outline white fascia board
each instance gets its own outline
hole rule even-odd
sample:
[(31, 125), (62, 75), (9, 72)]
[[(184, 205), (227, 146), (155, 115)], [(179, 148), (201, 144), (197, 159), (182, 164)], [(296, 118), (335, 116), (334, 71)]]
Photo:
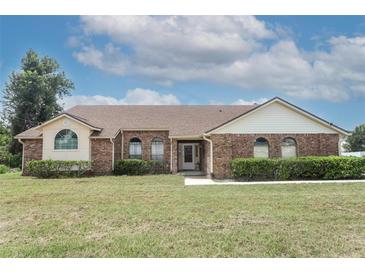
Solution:
[(66, 117), (70, 119), (87, 127), (91, 129), (92, 130), (99, 131), (103, 130), (100, 128), (94, 127), (77, 119), (70, 115), (66, 113), (65, 113), (63, 114), (62, 114), (34, 128), (35, 129), (37, 130), (55, 121), (64, 117)]

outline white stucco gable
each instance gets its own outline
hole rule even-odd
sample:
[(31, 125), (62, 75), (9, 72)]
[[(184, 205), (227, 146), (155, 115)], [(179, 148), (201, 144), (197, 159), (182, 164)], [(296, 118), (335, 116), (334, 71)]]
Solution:
[[(79, 122), (78, 121), (67, 116), (63, 116), (47, 124), (43, 125), (41, 129), (43, 138), (42, 154), (42, 158), (45, 160), (49, 159), (56, 160), (90, 160), (90, 140), (89, 138), (92, 132), (89, 126)], [(58, 132), (64, 129), (68, 129), (74, 131), (78, 138), (78, 148), (73, 150), (56, 150), (54, 147), (55, 137)]]
[(287, 102), (279, 98), (276, 98), (233, 120), (224, 124), (219, 127), (208, 132), (210, 134), (222, 134), (226, 133), (239, 134), (255, 134), (259, 133), (276, 134), (282, 134), (325, 133), (336, 133), (342, 135), (349, 135), (346, 131), (339, 128), (303, 110), (294, 106)]

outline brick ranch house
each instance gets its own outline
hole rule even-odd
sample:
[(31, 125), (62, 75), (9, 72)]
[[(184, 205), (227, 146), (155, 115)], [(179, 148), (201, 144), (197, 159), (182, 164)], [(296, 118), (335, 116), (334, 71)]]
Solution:
[(216, 105), (196, 106), (192, 105), (170, 106), (134, 106), (128, 105), (108, 106), (104, 105), (90, 106), (82, 105), (74, 107), (38, 126), (20, 133), (16, 137), (23, 145), (23, 174), (26, 174), (25, 163), (33, 159), (78, 160), (91, 160), (91, 168), (94, 173), (107, 174), (113, 171), (115, 161), (129, 158), (163, 160), (172, 173), (185, 172), (209, 175), (219, 178), (226, 178), (230, 176), (229, 161), (237, 157), (282, 157), (339, 155), (341, 142), (348, 132), (280, 98), (276, 97), (260, 105)]

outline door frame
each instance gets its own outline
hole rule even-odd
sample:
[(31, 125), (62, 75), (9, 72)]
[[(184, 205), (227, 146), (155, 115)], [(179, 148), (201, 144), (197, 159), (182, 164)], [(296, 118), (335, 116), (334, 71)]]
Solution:
[[(182, 169), (185, 170), (195, 170), (195, 143), (183, 143), (182, 146)], [(185, 163), (185, 146), (191, 146), (192, 148), (192, 162)], [(188, 164), (191, 165), (191, 168), (187, 167), (184, 165)]]

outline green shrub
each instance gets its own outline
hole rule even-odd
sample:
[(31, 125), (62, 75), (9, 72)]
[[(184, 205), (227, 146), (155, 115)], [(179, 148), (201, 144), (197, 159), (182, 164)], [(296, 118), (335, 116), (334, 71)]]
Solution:
[(330, 156), (328, 157), (304, 157), (284, 159), (277, 158), (277, 159), (240, 158), (235, 159), (230, 162), (230, 166), (232, 175), (235, 179), (251, 181), (252, 180), (316, 180), (321, 179), (325, 180), (336, 179), (360, 179), (365, 177), (365, 158), (349, 157)]
[(128, 159), (126, 160), (120, 160), (116, 162), (114, 170), (114, 173), (118, 175), (143, 175), (148, 173), (149, 169), (146, 161), (137, 159)]
[(0, 164), (0, 174), (8, 173), (10, 171), (9, 167), (8, 167), (5, 165)]
[(84, 175), (90, 168), (90, 161), (75, 161), (53, 160), (31, 160), (26, 165), (26, 171), (30, 173), (30, 175), (41, 178), (46, 178), (67, 177), (78, 177)]
[(8, 163), (7, 163), (9, 167), (14, 168), (21, 168), (22, 162), (22, 154), (20, 153), (18, 154), (10, 154), (8, 158)]
[(154, 160), (148, 160), (150, 161), (146, 161), (148, 168), (149, 171), (147, 172), (150, 174), (166, 174), (170, 171), (168, 166), (166, 162), (162, 161)]
[(8, 166), (12, 168), (20, 168), (22, 163), (22, 155), (21, 153), (17, 154), (12, 154), (6, 150), (2, 149), (0, 149), (0, 164), (3, 164)]
[(147, 161), (143, 160), (135, 159), (128, 159), (124, 160), (120, 160), (115, 163), (114, 173), (117, 175), (136, 175), (157, 174), (161, 174), (168, 173), (169, 171), (167, 166), (165, 162), (152, 160)]

